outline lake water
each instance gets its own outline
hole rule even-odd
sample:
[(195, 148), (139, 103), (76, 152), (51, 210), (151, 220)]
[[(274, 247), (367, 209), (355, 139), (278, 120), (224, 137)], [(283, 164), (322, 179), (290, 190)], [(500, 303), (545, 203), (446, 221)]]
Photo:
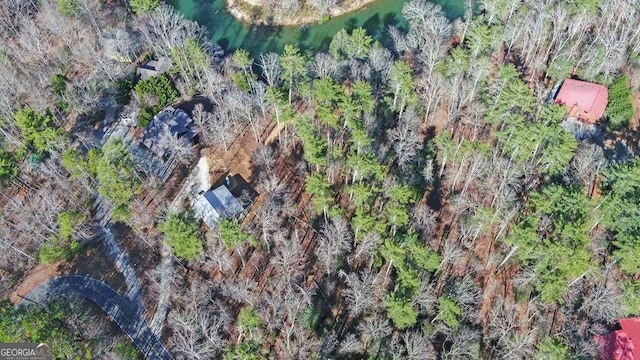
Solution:
[[(344, 27), (349, 30), (359, 27), (363, 27), (378, 40), (389, 46), (390, 39), (386, 35), (388, 26), (406, 27), (406, 23), (401, 14), (402, 5), (408, 0), (379, 0), (356, 12), (333, 18), (321, 25), (315, 24), (304, 26), (249, 26), (238, 21), (226, 11), (225, 0), (169, 0), (168, 3), (172, 5), (187, 18), (196, 21), (207, 28), (213, 41), (219, 44), (226, 51), (232, 51), (239, 48), (243, 48), (247, 50), (254, 56), (268, 51), (281, 52), (285, 44), (295, 43), (302, 49), (325, 51), (335, 33)], [(448, 17), (452, 20), (463, 15), (464, 11), (464, 0), (433, 0), (440, 4)]]

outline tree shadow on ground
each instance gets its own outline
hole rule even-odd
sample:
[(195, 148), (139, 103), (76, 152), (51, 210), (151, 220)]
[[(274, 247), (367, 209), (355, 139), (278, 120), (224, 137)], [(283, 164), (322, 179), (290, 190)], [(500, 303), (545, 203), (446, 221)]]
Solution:
[(102, 281), (117, 291), (122, 294), (126, 293), (127, 287), (123, 276), (116, 268), (110, 258), (106, 249), (100, 240), (96, 239), (87, 244), (84, 251), (74, 256), (70, 261), (60, 264), (58, 271), (62, 274), (86, 275)]

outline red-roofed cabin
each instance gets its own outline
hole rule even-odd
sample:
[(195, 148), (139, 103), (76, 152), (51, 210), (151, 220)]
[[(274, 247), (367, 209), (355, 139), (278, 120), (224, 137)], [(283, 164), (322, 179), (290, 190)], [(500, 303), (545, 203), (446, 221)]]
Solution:
[(587, 123), (594, 124), (603, 116), (608, 100), (608, 89), (603, 85), (572, 79), (566, 79), (554, 101), (567, 107), (567, 115), (581, 120)]
[(602, 360), (640, 360), (640, 318), (629, 318), (627, 319), (620, 319), (619, 322), (621, 329), (605, 335), (595, 337), (594, 339), (599, 346)]

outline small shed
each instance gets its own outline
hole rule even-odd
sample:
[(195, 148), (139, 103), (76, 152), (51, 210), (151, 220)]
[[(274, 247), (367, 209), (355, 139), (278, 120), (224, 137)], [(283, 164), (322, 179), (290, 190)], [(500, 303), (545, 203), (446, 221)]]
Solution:
[(147, 79), (151, 77), (156, 76), (165, 72), (169, 70), (172, 65), (172, 60), (168, 57), (161, 57), (157, 60), (148, 60), (141, 65), (136, 69), (136, 74), (143, 80)]
[(192, 127), (193, 120), (184, 110), (171, 107), (167, 107), (163, 111), (156, 115), (150, 123), (145, 129), (142, 142), (144, 145), (160, 159), (166, 159), (171, 152), (170, 141), (170, 137), (174, 137), (179, 139), (183, 139), (190, 142), (195, 138), (196, 134)]
[(574, 79), (566, 79), (563, 84), (555, 99), (555, 103), (564, 105), (567, 109), (567, 116), (576, 118), (590, 124), (594, 124), (603, 116), (608, 100), (608, 89), (602, 85)]
[(194, 200), (192, 207), (197, 217), (203, 220), (210, 228), (214, 228), (220, 219), (228, 218), (236, 215), (243, 211), (243, 208), (239, 201), (235, 198), (229, 190), (226, 185), (222, 185), (214, 189), (206, 191)]
[(627, 360), (640, 359), (640, 318), (628, 318), (619, 320), (620, 329), (605, 335), (596, 336), (595, 341), (599, 346), (602, 360)]

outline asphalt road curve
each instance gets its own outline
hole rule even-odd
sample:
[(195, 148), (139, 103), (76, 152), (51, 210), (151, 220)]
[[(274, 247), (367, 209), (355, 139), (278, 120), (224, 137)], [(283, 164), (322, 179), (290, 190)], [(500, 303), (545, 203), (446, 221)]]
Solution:
[(140, 350), (146, 359), (153, 360), (174, 359), (160, 340), (150, 329), (142, 313), (142, 307), (121, 295), (105, 283), (92, 277), (80, 275), (66, 275), (55, 278), (40, 286), (47, 286), (49, 294), (70, 295), (80, 295), (99, 305), (129, 337)]

